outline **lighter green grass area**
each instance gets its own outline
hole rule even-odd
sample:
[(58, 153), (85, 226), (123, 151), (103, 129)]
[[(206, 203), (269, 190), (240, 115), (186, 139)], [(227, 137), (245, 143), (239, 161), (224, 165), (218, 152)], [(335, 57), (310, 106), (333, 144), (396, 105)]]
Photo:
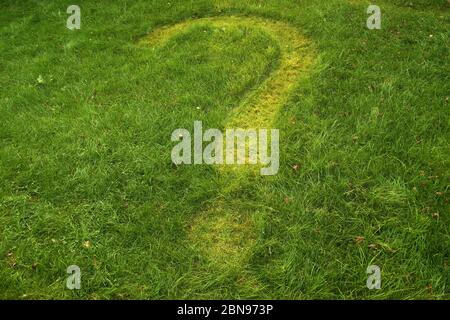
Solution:
[[(280, 108), (289, 96), (289, 92), (298, 81), (300, 76), (304, 77), (313, 60), (313, 56), (310, 43), (294, 28), (284, 23), (253, 17), (241, 17), (231, 16), (209, 18), (187, 21), (155, 30), (141, 41), (141, 45), (152, 46), (163, 45), (172, 37), (195, 25), (213, 27), (216, 32), (224, 32), (238, 28), (252, 29), (256, 28), (265, 33), (275, 41), (280, 49), (280, 56), (277, 68), (260, 86), (244, 99), (240, 105), (233, 109), (225, 124), (225, 129), (234, 128), (271, 129)], [(251, 253), (251, 248), (255, 243), (254, 221), (252, 215), (240, 211), (233, 202), (220, 200), (212, 202), (209, 208), (194, 219), (190, 228), (190, 238), (196, 246), (203, 252), (214, 269), (206, 271), (210, 274), (217, 268), (220, 275), (231, 272), (244, 274), (247, 263)], [(228, 174), (227, 180), (230, 185), (237, 184), (244, 179), (248, 179), (249, 174), (258, 174), (259, 166), (243, 165), (228, 166), (223, 164), (220, 168), (221, 174)], [(243, 275), (238, 283), (244, 286), (248, 285)], [(254, 292), (258, 289), (253, 287)]]
[[(366, 29), (368, 1), (316, 0), (221, 1), (204, 0), (79, 2), (82, 9), (82, 30), (66, 30), (66, 1), (4, 1), (0, 5), (0, 297), (26, 299), (201, 299), (205, 298), (344, 299), (450, 299), (450, 147), (449, 95), (450, 91), (450, 17), (448, 0), (379, 0), (383, 14), (382, 31)], [(205, 128), (270, 127), (281, 129), (280, 174), (264, 178), (243, 168), (239, 174), (209, 166), (174, 166), (171, 161), (171, 132), (178, 127), (192, 130), (194, 120), (202, 120)], [(82, 269), (82, 290), (66, 290), (66, 268), (74, 263)], [(366, 289), (366, 268), (373, 263), (382, 268), (382, 290)]]
[(300, 34), (297, 29), (285, 23), (254, 17), (244, 17), (230, 16), (228, 17), (216, 17), (187, 21), (155, 30), (152, 34), (141, 41), (142, 45), (150, 45), (161, 44), (170, 38), (193, 25), (205, 25), (215, 27), (217, 32), (224, 32), (228, 29), (238, 26), (242, 28), (257, 28), (275, 40), (281, 51), (280, 60), (276, 71), (265, 80), (258, 89), (253, 91), (239, 106), (233, 109), (226, 124), (226, 128), (250, 128), (254, 129), (271, 128), (281, 105), (289, 97), (288, 93), (297, 82), (300, 75), (304, 75), (312, 63), (313, 57), (310, 41)]

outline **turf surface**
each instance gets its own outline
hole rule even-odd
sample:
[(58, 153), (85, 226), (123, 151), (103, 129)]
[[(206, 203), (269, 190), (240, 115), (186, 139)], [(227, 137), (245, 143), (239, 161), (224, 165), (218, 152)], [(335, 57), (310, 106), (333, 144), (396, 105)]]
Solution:
[[(193, 1), (80, 1), (82, 29), (70, 32), (66, 27), (66, 1), (4, 1), (0, 5), (0, 285), (0, 298), (161, 299), (165, 298), (386, 299), (450, 299), (450, 204), (450, 100), (450, 6), (446, 0), (376, 1), (382, 10), (382, 30), (366, 29), (368, 1), (351, 0)], [(232, 119), (238, 119), (245, 101), (261, 107), (266, 99), (258, 99), (283, 66), (286, 43), (260, 24), (237, 22), (220, 25), (207, 20), (232, 16), (293, 28), (307, 44), (310, 65), (295, 77), (284, 77), (293, 83), (269, 106), (277, 109), (267, 118), (281, 133), (281, 165), (279, 174), (273, 177), (244, 174), (226, 174), (212, 166), (176, 166), (171, 163), (171, 132), (177, 128), (192, 128), (194, 120), (202, 120), (206, 128), (226, 128)], [(66, 289), (66, 268), (74, 263), (82, 269), (82, 289), (73, 291)], [(382, 290), (366, 289), (366, 267), (373, 264), (382, 267)], [(155, 40), (158, 30), (188, 21), (200, 21)]]

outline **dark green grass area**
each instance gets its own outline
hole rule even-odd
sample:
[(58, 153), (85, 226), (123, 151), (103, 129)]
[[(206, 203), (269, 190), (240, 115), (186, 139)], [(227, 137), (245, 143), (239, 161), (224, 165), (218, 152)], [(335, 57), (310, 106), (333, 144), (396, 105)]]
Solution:
[[(269, 1), (80, 1), (82, 30), (70, 31), (65, 27), (67, 2), (61, 1), (5, 1), (0, 4), (0, 298), (162, 299), (171, 298), (384, 299), (450, 299), (450, 69), (450, 6), (447, 1), (375, 1), (382, 9), (382, 30), (367, 30), (366, 25), (368, 1), (273, 0)], [(277, 67), (280, 53), (279, 43), (257, 28), (234, 27), (222, 29), (203, 24), (182, 31), (161, 47), (149, 48), (137, 42), (156, 27), (192, 18), (232, 14), (263, 17), (292, 24), (313, 43), (317, 57), (309, 77), (300, 81), (279, 115), (275, 126), (281, 130), (281, 167), (278, 176), (251, 178), (224, 189), (226, 183), (212, 166), (174, 166), (171, 162), (171, 132), (178, 127), (192, 129), (194, 120), (202, 120), (205, 127), (222, 128), (231, 111)], [(217, 197), (255, 214), (257, 237), (249, 264), (239, 271), (208, 274), (208, 261), (192, 244), (188, 234), (189, 223)], [(82, 269), (82, 290), (66, 290), (66, 268), (74, 263)], [(382, 290), (366, 289), (366, 267), (373, 264), (382, 267)], [(243, 271), (250, 281), (240, 284)]]

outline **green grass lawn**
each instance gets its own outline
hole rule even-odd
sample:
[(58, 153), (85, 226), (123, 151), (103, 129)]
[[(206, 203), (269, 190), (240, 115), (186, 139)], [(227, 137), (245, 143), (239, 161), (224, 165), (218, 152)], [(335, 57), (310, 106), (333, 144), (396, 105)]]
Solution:
[[(244, 299), (450, 299), (450, 2), (446, 0), (272, 0), (264, 1), (160, 0), (84, 1), (1, 1), (0, 12), (0, 299)], [(175, 166), (171, 160), (171, 132), (178, 128), (192, 128), (195, 120), (202, 120), (204, 127), (225, 129), (245, 103), (274, 108), (271, 127), (280, 129), (280, 171), (271, 178), (251, 173), (228, 173), (209, 165)], [(292, 33), (285, 30), (294, 30), (304, 39), (304, 65), (292, 69), (296, 77), (283, 77), (283, 63)], [(366, 26), (368, 4), (378, 4), (382, 11), (382, 30), (369, 30)], [(81, 30), (66, 29), (67, 8), (72, 3), (81, 7)], [(82, 273), (81, 290), (66, 289), (67, 266), (78, 265)], [(381, 267), (382, 289), (370, 291), (366, 286), (368, 265)], [(156, 31), (182, 23), (169, 35), (154, 38)], [(269, 90), (278, 72), (280, 89)], [(265, 89), (275, 102), (260, 97)], [(259, 119), (243, 118), (250, 127)], [(216, 19), (233, 22), (224, 24), (210, 22)], [(280, 25), (278, 37), (270, 31)]]

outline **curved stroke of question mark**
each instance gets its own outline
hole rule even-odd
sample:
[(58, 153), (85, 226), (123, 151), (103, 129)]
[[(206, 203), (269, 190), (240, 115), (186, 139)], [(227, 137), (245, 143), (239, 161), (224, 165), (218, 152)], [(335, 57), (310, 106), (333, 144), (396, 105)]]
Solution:
[[(289, 96), (290, 91), (295, 87), (301, 77), (305, 77), (315, 59), (310, 41), (300, 34), (297, 29), (286, 23), (257, 17), (219, 16), (184, 21), (173, 25), (161, 27), (155, 30), (140, 42), (146, 46), (162, 46), (167, 40), (193, 25), (204, 23), (219, 28), (240, 26), (260, 29), (273, 38), (278, 44), (280, 48), (280, 59), (278, 67), (254, 92), (246, 97), (231, 113), (224, 128), (238, 128), (267, 129), (272, 127), (279, 111)], [(215, 200), (204, 214), (200, 214), (190, 227), (191, 237), (210, 262), (221, 271), (232, 270), (234, 266), (244, 265), (248, 259), (248, 250), (254, 242), (250, 232), (253, 226), (247, 215), (237, 212), (229, 213), (230, 209), (220, 200)], [(248, 165), (236, 167), (242, 176), (254, 172)], [(225, 175), (233, 171), (225, 168), (228, 166), (220, 166), (220, 172)], [(226, 237), (220, 234), (224, 229), (228, 229)]]

